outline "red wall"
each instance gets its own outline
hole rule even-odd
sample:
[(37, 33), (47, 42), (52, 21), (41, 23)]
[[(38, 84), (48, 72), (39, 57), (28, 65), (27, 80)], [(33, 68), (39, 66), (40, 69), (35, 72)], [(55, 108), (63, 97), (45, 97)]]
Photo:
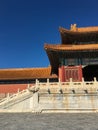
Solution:
[(1, 83), (0, 88), (0, 93), (17, 93), (18, 90), (21, 91), (27, 88), (28, 86), (28, 84), (8, 84), (2, 85)]

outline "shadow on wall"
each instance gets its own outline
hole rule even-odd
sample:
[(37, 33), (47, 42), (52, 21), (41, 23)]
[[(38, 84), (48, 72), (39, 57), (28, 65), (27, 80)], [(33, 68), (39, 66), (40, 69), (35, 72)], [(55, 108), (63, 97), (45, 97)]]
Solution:
[(83, 76), (85, 81), (93, 81), (95, 76), (98, 81), (98, 65), (89, 65), (83, 68)]

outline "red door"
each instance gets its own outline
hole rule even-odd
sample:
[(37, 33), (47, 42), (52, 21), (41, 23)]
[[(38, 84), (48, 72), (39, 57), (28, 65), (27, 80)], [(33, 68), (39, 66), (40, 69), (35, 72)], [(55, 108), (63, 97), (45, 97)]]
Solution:
[(59, 77), (62, 83), (63, 82), (69, 82), (71, 77), (72, 79), (72, 80), (76, 82), (81, 81), (82, 81), (82, 66), (64, 66), (60, 68), (59, 69)]

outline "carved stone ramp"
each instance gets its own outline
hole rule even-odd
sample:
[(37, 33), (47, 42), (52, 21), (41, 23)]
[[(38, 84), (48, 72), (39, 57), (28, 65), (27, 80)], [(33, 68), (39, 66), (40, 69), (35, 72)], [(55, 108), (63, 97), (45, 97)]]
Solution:
[[(28, 112), (26, 111), (32, 111), (32, 108), (30, 104), (33, 99), (33, 93), (29, 91), (29, 88), (22, 91), (18, 92), (17, 93), (10, 96), (9, 97), (9, 93), (8, 96), (0, 101), (0, 112), (26, 112), (24, 111)], [(34, 87), (35, 86), (33, 86), (32, 91)]]

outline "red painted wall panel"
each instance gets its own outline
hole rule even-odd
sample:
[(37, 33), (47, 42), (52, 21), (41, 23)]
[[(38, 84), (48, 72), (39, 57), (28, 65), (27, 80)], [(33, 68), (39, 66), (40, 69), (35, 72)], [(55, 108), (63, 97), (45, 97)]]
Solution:
[(18, 90), (21, 91), (27, 88), (29, 86), (26, 84), (6, 84), (4, 85), (0, 85), (0, 93), (17, 93)]
[(82, 66), (81, 65), (79, 66), (61, 66), (59, 69), (59, 77), (61, 82), (69, 82), (71, 77), (73, 81), (77, 82), (78, 81), (82, 81)]

